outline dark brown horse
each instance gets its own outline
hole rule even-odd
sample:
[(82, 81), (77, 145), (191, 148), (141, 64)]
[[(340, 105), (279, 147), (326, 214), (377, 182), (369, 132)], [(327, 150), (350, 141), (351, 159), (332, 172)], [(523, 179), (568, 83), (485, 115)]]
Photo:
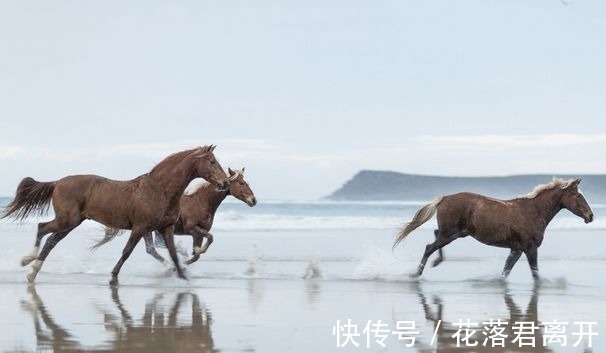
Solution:
[(442, 247), (459, 238), (471, 236), (484, 244), (512, 249), (502, 272), (503, 278), (508, 275), (522, 253), (526, 255), (534, 278), (538, 279), (537, 251), (543, 241), (545, 229), (549, 223), (561, 209), (566, 208), (589, 223), (593, 220), (593, 212), (578, 188), (581, 179), (562, 180), (555, 179), (550, 183), (537, 186), (530, 194), (511, 200), (499, 200), (472, 193), (460, 193), (441, 197), (417, 211), (412, 221), (401, 230), (394, 243), (394, 248), (410, 233), (427, 221), (437, 212), (438, 230), (435, 231), (436, 241), (427, 245), (419, 267), (413, 277), (421, 276), (430, 254), (440, 250), (439, 258), (434, 262), (434, 267), (443, 261)]
[[(109, 227), (133, 230), (118, 262), (112, 272), (111, 284), (116, 284), (119, 271), (143, 235), (158, 229), (163, 236), (179, 276), (185, 278), (178, 261), (173, 238), (173, 230), (179, 214), (180, 199), (185, 189), (192, 180), (198, 177), (206, 179), (225, 189), (229, 187), (228, 178), (213, 154), (214, 146), (205, 146), (176, 153), (163, 160), (148, 173), (128, 181), (117, 181), (94, 175), (81, 175), (69, 176), (53, 182), (39, 182), (27, 177), (19, 184), (14, 200), (7, 205), (2, 218), (11, 217), (22, 220), (33, 213), (43, 214), (48, 208), (51, 201), (55, 212), (55, 217), (52, 221), (39, 223), (35, 246), (31, 254), (22, 259), (23, 267), (33, 261), (32, 272), (26, 277), (30, 283), (34, 281), (46, 258), (55, 245), (86, 219), (94, 220)], [(42, 251), (37, 254), (43, 236), (53, 233), (46, 241)]]
[[(228, 168), (230, 187), (226, 190), (221, 190), (207, 182), (199, 185), (193, 190), (184, 194), (181, 199), (180, 214), (174, 230), (174, 235), (190, 235), (193, 239), (193, 257), (186, 261), (188, 265), (198, 260), (201, 254), (206, 252), (213, 241), (213, 236), (210, 232), (216, 211), (226, 196), (231, 195), (244, 202), (251, 207), (255, 206), (257, 201), (253, 192), (243, 176), (244, 169), (234, 171)], [(147, 252), (162, 263), (166, 263), (165, 259), (157, 253), (154, 244), (152, 233), (148, 233), (144, 237)], [(90, 250), (94, 250), (110, 241), (120, 234), (121, 230), (106, 227), (105, 237), (96, 243)], [(202, 248), (203, 238), (208, 239)], [(156, 243), (158, 243), (159, 236), (156, 232)]]

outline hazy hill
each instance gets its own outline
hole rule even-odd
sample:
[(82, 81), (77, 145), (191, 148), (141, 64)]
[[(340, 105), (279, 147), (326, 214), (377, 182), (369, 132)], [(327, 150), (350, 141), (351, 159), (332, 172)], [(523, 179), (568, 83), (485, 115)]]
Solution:
[[(445, 195), (465, 191), (475, 192), (499, 198), (508, 199), (530, 192), (537, 185), (552, 181), (553, 175), (520, 175), (500, 177), (449, 177), (406, 174), (396, 172), (363, 170), (359, 172), (339, 189), (329, 195), (326, 199), (337, 200), (430, 200), (439, 195)], [(581, 189), (589, 202), (606, 202), (606, 175), (557, 175), (558, 177), (565, 178), (582, 177)]]

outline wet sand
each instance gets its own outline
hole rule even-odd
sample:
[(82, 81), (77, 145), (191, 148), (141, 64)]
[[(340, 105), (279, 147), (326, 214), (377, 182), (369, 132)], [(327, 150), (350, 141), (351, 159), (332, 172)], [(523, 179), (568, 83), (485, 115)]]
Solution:
[[(81, 351), (100, 352), (337, 352), (371, 351), (382, 352), (592, 352), (586, 345), (586, 341), (578, 347), (542, 347), (542, 334), (536, 333), (537, 348), (520, 347), (510, 342), (502, 349), (458, 347), (452, 336), (457, 330), (451, 323), (468, 319), (482, 322), (499, 319), (510, 322), (519, 321), (598, 321), (597, 332), (606, 326), (606, 304), (602, 293), (595, 293), (591, 290), (575, 290), (576, 295), (564, 284), (546, 282), (538, 287), (494, 281), (454, 282), (449, 285), (424, 281), (407, 282), (242, 279), (193, 281), (187, 285), (171, 279), (171, 285), (156, 287), (122, 285), (116, 288), (101, 284), (76, 284), (55, 277), (56, 282), (30, 286), (20, 283), (5, 283), (0, 286), (2, 309), (0, 348), (6, 352), (31, 352), (38, 351), (73, 352)], [(370, 348), (366, 348), (366, 339), (362, 331), (368, 320), (381, 320), (395, 330), (396, 321), (415, 321), (419, 334), (413, 347), (408, 348), (391, 333), (385, 342), (386, 348), (380, 347), (371, 335)], [(339, 319), (344, 323), (348, 318), (359, 326), (358, 348), (351, 344), (337, 349), (333, 328)], [(604, 347), (604, 336), (593, 337), (593, 347)], [(431, 344), (438, 321), (437, 340)], [(569, 346), (574, 343), (573, 337), (569, 336)], [(509, 324), (506, 332), (514, 334)]]
[[(86, 226), (76, 231), (53, 251), (34, 286), (26, 285), (25, 278), (28, 269), (18, 266), (19, 258), (31, 249), (35, 224), (27, 224), (21, 227), (5, 224), (0, 226), (5, 245), (0, 250), (0, 351), (7, 352), (219, 352), (420, 352), (599, 352), (606, 347), (606, 259), (602, 254), (601, 231), (554, 231), (549, 233), (538, 257), (543, 280), (534, 286), (525, 259), (520, 260), (507, 282), (498, 277), (508, 252), (463, 239), (446, 248), (446, 261), (436, 269), (428, 267), (421, 280), (410, 280), (406, 275), (415, 269), (424, 246), (431, 237), (431, 229), (421, 230), (393, 253), (389, 250), (394, 235), (392, 230), (260, 232), (225, 232), (216, 238), (210, 253), (188, 270), (189, 283), (176, 279), (171, 271), (162, 267), (139, 246), (125, 266), (118, 289), (108, 286), (109, 273), (126, 239), (118, 239), (91, 255), (86, 249), (99, 234), (98, 226)], [(566, 348), (554, 343), (543, 348), (544, 327), (534, 335), (536, 348), (522, 347), (508, 339), (504, 348), (482, 347), (484, 336), (477, 332), (480, 341), (477, 347), (456, 347), (454, 323), (468, 320), (479, 323), (498, 319), (509, 322), (504, 332), (512, 336), (514, 321), (540, 323), (554, 320), (568, 322)], [(382, 348), (371, 334), (368, 349), (364, 328), (369, 320), (388, 325), (389, 330), (396, 330), (398, 321), (414, 321), (419, 333), (412, 348), (389, 332)], [(343, 326), (350, 318), (360, 334), (355, 337), (358, 347), (350, 343), (339, 348), (333, 331), (338, 319)], [(575, 348), (576, 337), (572, 335), (577, 321), (598, 322), (594, 329), (601, 335), (593, 338), (593, 348), (588, 348), (586, 338)], [(317, 263), (321, 278), (303, 280), (307, 266)], [(190, 239), (178, 238), (178, 242), (187, 243)]]

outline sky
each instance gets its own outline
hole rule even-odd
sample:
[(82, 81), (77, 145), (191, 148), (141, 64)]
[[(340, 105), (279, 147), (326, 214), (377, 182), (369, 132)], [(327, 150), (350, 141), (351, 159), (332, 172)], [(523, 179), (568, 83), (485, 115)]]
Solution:
[(0, 1), (0, 4), (0, 195), (13, 195), (18, 182), (27, 175), (40, 180), (54, 180), (70, 174), (97, 174), (116, 179), (129, 179), (144, 173), (168, 154), (198, 145), (218, 144), (215, 154), (225, 168), (247, 166), (245, 175), (259, 199), (316, 199), (333, 192), (362, 168), (437, 175), (507, 175), (524, 173), (571, 174), (606, 173), (606, 2), (602, 0), (534, 0), (322, 1), (192, 1)]

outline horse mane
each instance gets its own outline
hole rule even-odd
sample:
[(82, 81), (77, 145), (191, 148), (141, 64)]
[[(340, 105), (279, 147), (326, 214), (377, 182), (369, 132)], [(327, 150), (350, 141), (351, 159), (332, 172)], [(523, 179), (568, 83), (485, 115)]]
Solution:
[(203, 189), (206, 189), (214, 185), (206, 181), (202, 180), (203, 181), (195, 181), (190, 184), (186, 189), (184, 193), (185, 196), (190, 196), (194, 194)]
[[(194, 194), (203, 189), (206, 189), (210, 187), (215, 187), (213, 184), (208, 182), (201, 179), (201, 181), (195, 181), (190, 184), (187, 188), (184, 193), (184, 195), (189, 196), (193, 195)], [(234, 174), (228, 178), (230, 182), (237, 180), (236, 179), (243, 174), (243, 170), (234, 170)]]
[(194, 152), (199, 151), (200, 153), (204, 153), (210, 151), (212, 146), (205, 145), (207, 146), (198, 147), (178, 152), (172, 154), (167, 157), (154, 166), (149, 173), (153, 173), (167, 164), (176, 164), (187, 157), (190, 154)]
[(525, 195), (518, 197), (518, 199), (532, 199), (536, 197), (543, 192), (556, 188), (565, 189), (569, 187), (576, 179), (570, 179), (566, 180), (561, 178), (554, 177), (550, 183), (542, 184), (537, 186), (529, 193)]

